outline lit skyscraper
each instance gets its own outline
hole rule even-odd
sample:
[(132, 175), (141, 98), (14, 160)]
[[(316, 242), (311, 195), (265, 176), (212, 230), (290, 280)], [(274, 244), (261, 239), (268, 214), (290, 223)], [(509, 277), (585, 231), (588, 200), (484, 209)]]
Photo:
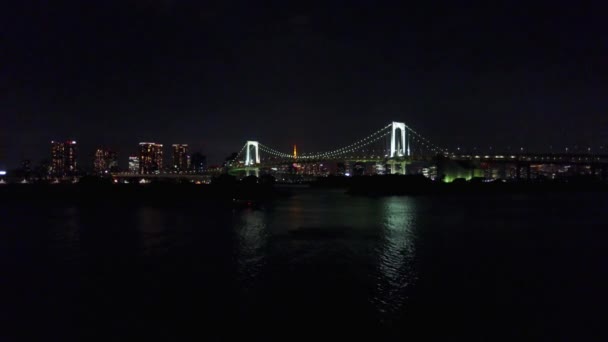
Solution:
[(106, 148), (101, 147), (97, 149), (95, 153), (94, 164), (94, 169), (95, 173), (99, 173), (99, 174), (111, 171), (115, 171), (117, 168), (117, 157), (116, 153)]
[(94, 172), (97, 173), (102, 173), (106, 170), (105, 163), (105, 155), (104, 157), (105, 152), (103, 148), (99, 148), (95, 150), (94, 163)]
[(69, 141), (63, 142), (51, 141), (51, 157), (50, 174), (57, 176), (64, 176), (76, 173), (77, 168), (76, 155), (76, 141)]
[(51, 161), (50, 166), (49, 173), (53, 175), (64, 175), (64, 152), (65, 148), (64, 143), (61, 142), (51, 141)]
[(139, 173), (139, 165), (140, 165), (139, 161), (139, 157), (135, 156), (129, 156), (128, 164), (128, 168), (130, 173)]
[(190, 165), (189, 166), (190, 159), (188, 153), (188, 144), (172, 144), (173, 154), (173, 159), (172, 170), (180, 172), (188, 170)]
[(139, 171), (141, 174), (158, 173), (162, 171), (163, 165), (163, 145), (152, 142), (141, 142), (139, 145), (140, 149), (139, 158)]
[(65, 163), (66, 171), (70, 174), (75, 173), (77, 165), (76, 160), (76, 141), (67, 141), (65, 144), (65, 158), (66, 156)]

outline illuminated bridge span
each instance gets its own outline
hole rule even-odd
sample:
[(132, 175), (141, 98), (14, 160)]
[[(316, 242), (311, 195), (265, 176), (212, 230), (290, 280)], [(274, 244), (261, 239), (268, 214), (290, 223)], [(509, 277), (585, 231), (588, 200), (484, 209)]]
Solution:
[(554, 153), (527, 153), (523, 154), (497, 154), (487, 155), (453, 154), (449, 156), (453, 160), (461, 160), (487, 162), (498, 163), (520, 163), (543, 164), (560, 164), (575, 165), (580, 164), (584, 165), (603, 164), (608, 164), (608, 155), (571, 153), (572, 154)]
[[(319, 152), (297, 154), (295, 147), (292, 153), (283, 152), (278, 149), (268, 146), (258, 141), (247, 141), (234, 159), (230, 163), (233, 170), (268, 166), (296, 160), (300, 163), (330, 161), (375, 162), (385, 162), (391, 165), (392, 173), (405, 173), (405, 162), (418, 158), (423, 159), (439, 154), (447, 153), (447, 151), (435, 145), (426, 138), (402, 122), (393, 122), (358, 140), (335, 149)], [(396, 166), (400, 166), (399, 171)]]
[[(445, 149), (438, 146), (402, 122), (393, 122), (349, 144), (325, 151), (308, 153), (298, 153), (295, 145), (290, 152), (285, 152), (257, 141), (251, 140), (247, 141), (233, 159), (228, 161), (221, 169), (209, 170), (203, 175), (164, 173), (149, 175), (123, 173), (112, 175), (117, 180), (132, 178), (153, 178), (164, 179), (181, 178), (193, 181), (208, 182), (211, 175), (227, 171), (239, 174), (252, 174), (259, 175), (259, 171), (266, 173), (310, 175), (328, 174), (327, 162), (337, 162), (333, 166), (342, 168), (336, 173), (346, 175), (346, 162), (354, 163), (353, 168), (363, 175), (367, 166), (374, 174), (406, 174), (406, 164), (410, 172), (426, 174), (424, 176), (433, 177), (462, 178), (461, 174), (470, 177), (489, 177), (485, 174), (491, 171), (494, 178), (494, 172), (511, 175), (514, 169), (518, 180), (524, 173), (529, 179), (532, 173), (570, 173), (570, 169), (583, 174), (600, 175), (601, 179), (608, 179), (608, 154), (592, 154), (589, 147), (587, 154), (573, 153), (548, 153), (542, 154), (522, 153), (464, 154), (450, 153)], [(552, 170), (561, 165), (565, 166), (557, 171)]]

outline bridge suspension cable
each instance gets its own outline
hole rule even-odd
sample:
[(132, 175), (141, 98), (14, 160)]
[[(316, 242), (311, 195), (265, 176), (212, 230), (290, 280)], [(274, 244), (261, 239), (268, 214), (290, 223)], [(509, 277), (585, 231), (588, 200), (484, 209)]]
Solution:
[(441, 153), (445, 153), (448, 151), (443, 150), (440, 148), (434, 146), (434, 145), (426, 143), (426, 142), (416, 136), (412, 136), (412, 140), (419, 144), (420, 145), (427, 148), (434, 153), (438, 153), (443, 152)]
[(278, 157), (285, 158), (293, 158), (293, 155), (292, 155), (278, 151), (274, 149), (264, 145), (260, 143), (259, 146), (260, 150), (262, 151)]
[(335, 150), (324, 152), (304, 154), (300, 158), (307, 159), (315, 159), (339, 155), (354, 151), (355, 149), (363, 147), (368, 145), (382, 138), (391, 133), (388, 129), (392, 126), (390, 124), (364, 138), (357, 141), (351, 144)]
[[(341, 156), (358, 151), (362, 148), (378, 141), (393, 133), (390, 129), (393, 125), (392, 123), (387, 125), (367, 136), (350, 144), (337, 149), (323, 152), (307, 153), (303, 153), (296, 158), (301, 159), (306, 159), (310, 160), (315, 159), (331, 158)], [(434, 144), (428, 139), (405, 124), (405, 129), (410, 133), (409, 136), (420, 145), (435, 153), (447, 153), (447, 149), (441, 148)], [(283, 152), (257, 142), (259, 150), (268, 154), (275, 158), (286, 159), (292, 159), (296, 157), (292, 154)], [(242, 155), (247, 146), (246, 143), (233, 160), (238, 160)]]
[(406, 129), (413, 134), (414, 139), (418, 138), (417, 140), (423, 144), (424, 145), (430, 148), (434, 152), (440, 151), (441, 152), (446, 153), (449, 151), (446, 149), (442, 148), (435, 145), (429, 140), (414, 130), (410, 127), (406, 125), (405, 124)]
[(233, 159), (229, 161), (233, 162), (237, 160), (239, 160), (240, 157), (245, 149), (247, 145), (247, 143), (245, 143), (241, 149)]
[(391, 134), (392, 132), (388, 131), (383, 134), (377, 135), (371, 138), (367, 138), (362, 141), (350, 145), (337, 150), (323, 153), (318, 155), (308, 156), (308, 158), (315, 159), (315, 158), (332, 157), (342, 155), (353, 152), (361, 148), (371, 144)]

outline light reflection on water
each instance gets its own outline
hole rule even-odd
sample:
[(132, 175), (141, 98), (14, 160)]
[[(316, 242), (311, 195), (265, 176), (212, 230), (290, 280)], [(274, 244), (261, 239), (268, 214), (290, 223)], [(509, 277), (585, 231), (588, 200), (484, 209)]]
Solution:
[(265, 264), (266, 260), (265, 248), (266, 248), (268, 232), (267, 233), (266, 215), (263, 211), (255, 210), (249, 208), (238, 213), (236, 221), (234, 223), (234, 228), (237, 238), (237, 260), (238, 274), (242, 282), (247, 283), (254, 281)]
[[(313, 288), (323, 288), (322, 282), (336, 283), (335, 276), (340, 275), (362, 287), (367, 283), (374, 284), (368, 300), (380, 316), (397, 311), (403, 306), (407, 298), (406, 291), (417, 279), (412, 265), (415, 253), (413, 232), (416, 221), (416, 198), (394, 197), (379, 199), (349, 197), (340, 192), (314, 192), (300, 193), (289, 199), (262, 210), (244, 210), (235, 213), (236, 219), (234, 227), (238, 242), (238, 270), (244, 281), (251, 281), (262, 274), (269, 262), (278, 267), (279, 272), (292, 272), (299, 276), (318, 279), (302, 279)], [(252, 283), (244, 283), (245, 288)]]
[[(350, 197), (340, 192), (310, 192), (299, 193), (290, 198), (259, 209), (248, 208), (219, 213), (207, 210), (193, 211), (143, 206), (121, 211), (118, 216), (106, 216), (103, 209), (69, 207), (61, 210), (56, 216), (50, 243), (53, 253), (67, 259), (78, 260), (81, 250), (101, 260), (126, 260), (127, 255), (144, 260), (152, 257), (153, 263), (163, 262), (176, 253), (187, 252), (200, 258), (195, 260), (203, 269), (207, 267), (204, 263), (214, 264), (227, 261), (219, 258), (234, 258), (234, 273), (241, 292), (255, 297), (260, 289), (274, 286), (268, 278), (274, 272), (285, 272), (285, 277), (300, 278), (321, 289), (324, 283), (336, 285), (334, 274), (346, 277), (343, 286), (349, 286), (349, 280), (361, 287), (372, 285), (367, 300), (383, 319), (400, 310), (406, 302), (408, 289), (417, 280), (413, 264), (415, 254), (414, 233), (419, 199), (404, 197), (393, 197), (378, 199)], [(79, 238), (82, 233), (85, 238), (84, 242)]]
[(416, 201), (410, 197), (390, 197), (383, 200), (383, 237), (378, 249), (378, 267), (380, 271), (377, 280), (377, 294), (372, 299), (381, 313), (397, 311), (402, 307), (406, 299), (405, 289), (413, 285), (416, 279), (416, 275), (413, 266), (413, 262), (415, 254), (414, 229), (416, 222)]
[[(43, 205), (36, 207), (20, 204), (0, 208), (0, 264), (5, 274), (0, 282), (12, 296), (5, 307), (13, 321), (54, 328), (51, 335), (66, 333), (65, 322), (77, 321), (88, 330), (97, 332), (99, 326), (116, 326), (118, 336), (123, 328), (139, 334), (157, 334), (150, 326), (167, 326), (168, 333), (199, 331), (203, 321), (207, 328), (217, 326), (214, 335), (225, 337), (219, 322), (232, 322), (248, 334), (258, 330), (262, 336), (276, 327), (313, 330), (324, 324), (341, 334), (345, 331), (358, 338), (358, 328), (371, 326), (402, 332), (402, 337), (411, 337), (412, 329), (425, 338), (429, 333), (481, 337), (467, 340), (495, 340), (506, 331), (520, 338), (519, 326), (536, 326), (540, 337), (553, 330), (555, 339), (563, 338), (558, 328), (572, 326), (568, 340), (575, 340), (593, 318), (603, 330), (602, 312), (607, 258), (605, 246), (606, 196), (529, 196), (514, 199), (510, 196), (482, 197), (350, 197), (338, 191), (302, 191), (258, 209), (235, 210), (194, 203), (187, 207), (145, 207), (136, 203), (129, 206)], [(450, 327), (439, 331), (424, 330), (424, 323)], [(339, 326), (336, 317), (346, 319), (348, 326)], [(468, 316), (462, 310), (469, 307)]]

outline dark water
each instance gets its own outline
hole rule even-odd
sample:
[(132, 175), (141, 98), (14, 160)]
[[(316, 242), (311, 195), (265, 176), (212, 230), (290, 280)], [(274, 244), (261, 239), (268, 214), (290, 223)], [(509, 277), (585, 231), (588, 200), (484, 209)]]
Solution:
[(51, 341), (82, 340), (213, 340), (252, 339), (289, 340), (362, 339), (387, 340), (427, 340), (436, 339), (480, 341), (511, 340), (605, 340), (608, 305), (608, 196), (591, 194), (476, 197), (390, 197), (376, 199), (346, 196), (339, 192), (304, 190), (295, 196), (258, 209), (231, 209), (193, 204), (185, 207), (117, 206), (110, 204), (100, 207), (13, 204), (0, 208), (0, 287), (0, 336), (2, 341), (33, 339)]

